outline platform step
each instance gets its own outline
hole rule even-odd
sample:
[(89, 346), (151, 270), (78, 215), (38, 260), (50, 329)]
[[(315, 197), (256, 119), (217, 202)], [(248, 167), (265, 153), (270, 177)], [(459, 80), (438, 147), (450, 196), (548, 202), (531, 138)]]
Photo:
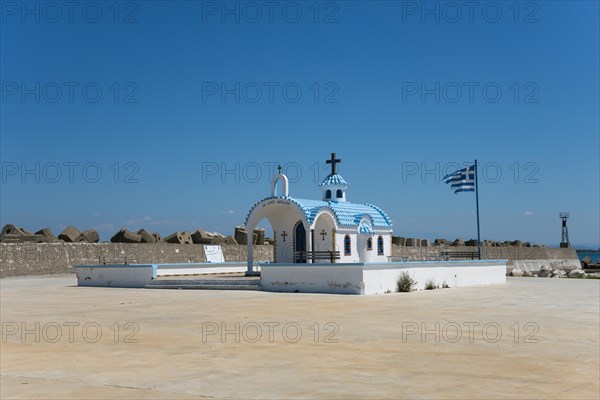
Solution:
[(155, 279), (148, 285), (215, 285), (260, 285), (260, 279)]
[(195, 284), (187, 282), (184, 284), (173, 284), (170, 282), (168, 283), (162, 283), (158, 284), (154, 283), (145, 286), (145, 288), (158, 289), (174, 289), (197, 290), (252, 290), (257, 291), (261, 290), (261, 285), (245, 284), (227, 284), (223, 283), (219, 284), (211, 283), (213, 284)]

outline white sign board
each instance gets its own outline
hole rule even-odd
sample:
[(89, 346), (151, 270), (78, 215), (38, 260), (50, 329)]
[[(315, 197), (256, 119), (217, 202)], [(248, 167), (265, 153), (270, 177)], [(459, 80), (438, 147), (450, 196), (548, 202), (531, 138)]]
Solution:
[(220, 245), (204, 245), (204, 250), (207, 260), (207, 262), (213, 263), (220, 262), (225, 262), (221, 247)]

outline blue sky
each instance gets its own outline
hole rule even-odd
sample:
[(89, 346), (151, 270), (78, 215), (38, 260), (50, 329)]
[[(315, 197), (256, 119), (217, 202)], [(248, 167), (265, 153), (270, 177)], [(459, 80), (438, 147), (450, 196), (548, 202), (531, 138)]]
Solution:
[(338, 170), (349, 183), (348, 200), (378, 204), (392, 218), (397, 236), (432, 238), (476, 237), (473, 193), (453, 194), (441, 180), (442, 175), (477, 158), (480, 164), (480, 200), (482, 239), (521, 240), (557, 246), (560, 239), (559, 211), (570, 211), (570, 241), (577, 245), (600, 246), (599, 178), (599, 7), (596, 1), (480, 2), (471, 9), (463, 2), (344, 1), (332, 2), (208, 2), (194, 1), (80, 2), (72, 10), (62, 2), (1, 2), (0, 114), (2, 177), (0, 224), (12, 223), (34, 230), (49, 226), (57, 233), (68, 225), (98, 229), (104, 241), (121, 227), (170, 233), (202, 227), (231, 235), (234, 226), (242, 224), (251, 205), (270, 194), (269, 176), (280, 162), (292, 180), (290, 195), (305, 198), (320, 198), (317, 182), (327, 174), (324, 161), (335, 151), (343, 161)]

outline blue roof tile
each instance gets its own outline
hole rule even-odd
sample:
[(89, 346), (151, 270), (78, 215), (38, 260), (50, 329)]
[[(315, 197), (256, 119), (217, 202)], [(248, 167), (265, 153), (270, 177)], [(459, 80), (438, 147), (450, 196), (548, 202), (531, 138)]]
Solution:
[(258, 202), (252, 207), (246, 219), (246, 224), (250, 215), (258, 204), (267, 199), (280, 198), (288, 200), (298, 205), (306, 217), (309, 224), (313, 223), (318, 213), (324, 208), (328, 208), (332, 210), (336, 218), (338, 225), (345, 227), (357, 227), (365, 214), (370, 216), (373, 222), (373, 226), (377, 228), (393, 228), (391, 221), (384, 211), (374, 205), (368, 204), (358, 204), (347, 202), (337, 202), (316, 200), (300, 199), (283, 196), (275, 196), (266, 198)]

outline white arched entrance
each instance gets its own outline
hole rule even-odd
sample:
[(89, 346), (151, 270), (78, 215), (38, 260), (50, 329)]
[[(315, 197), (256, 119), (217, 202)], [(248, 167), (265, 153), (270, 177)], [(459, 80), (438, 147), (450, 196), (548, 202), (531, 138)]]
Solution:
[(257, 274), (253, 269), (254, 256), (253, 256), (252, 233), (259, 223), (264, 219), (268, 220), (273, 230), (275, 243), (274, 254), (275, 262), (282, 263), (290, 263), (294, 262), (294, 254), (296, 237), (296, 232), (298, 232), (298, 222), (304, 229), (304, 235), (305, 250), (310, 251), (312, 248), (311, 243), (312, 239), (311, 230), (305, 215), (297, 203), (284, 197), (273, 197), (264, 200), (255, 205), (249, 214), (245, 226), (248, 237), (247, 254), (248, 263), (247, 274)]
[[(334, 251), (337, 249), (336, 240), (337, 225), (334, 216), (330, 210), (322, 210), (317, 216), (313, 225), (314, 226), (313, 231), (314, 234), (313, 239), (314, 251)], [(326, 263), (331, 261), (325, 260), (320, 260), (318, 261)]]

